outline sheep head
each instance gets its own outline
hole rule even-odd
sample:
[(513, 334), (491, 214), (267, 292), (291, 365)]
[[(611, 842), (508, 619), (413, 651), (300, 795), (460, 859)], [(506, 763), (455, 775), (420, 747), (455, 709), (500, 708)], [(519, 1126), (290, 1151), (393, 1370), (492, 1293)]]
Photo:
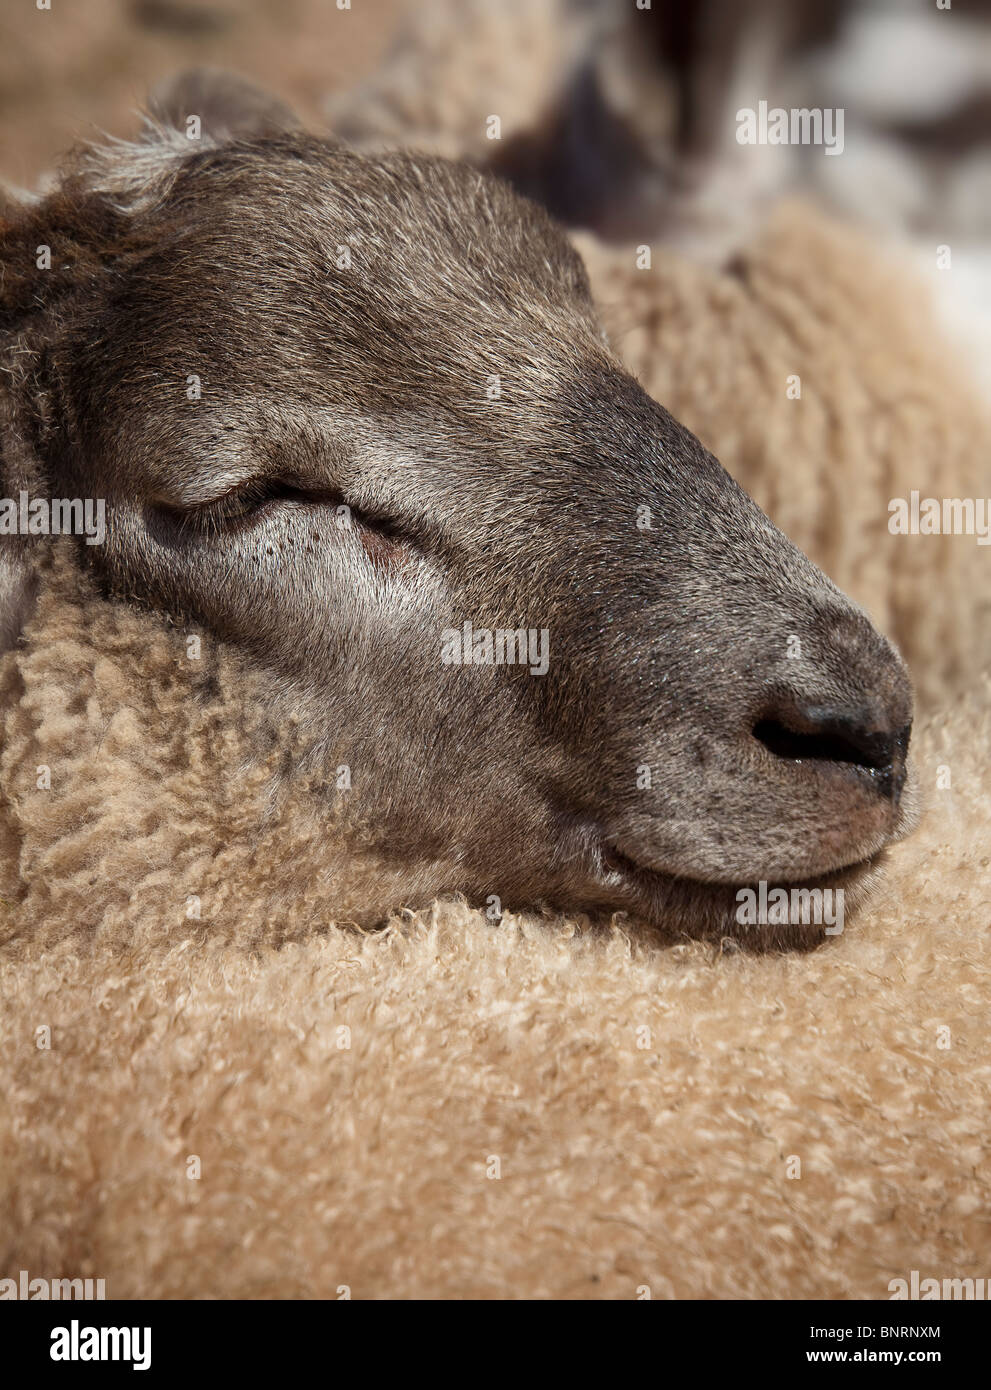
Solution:
[[(3, 492), (106, 499), (106, 542), (77, 550), (112, 602), (140, 604), (191, 623), (250, 658), (272, 718), (292, 721), (303, 742), (282, 777), (323, 768), (327, 819), (391, 865), (394, 901), (397, 869), (418, 892), (631, 914), (680, 930), (734, 932), (738, 888), (757, 883), (852, 886), (865, 881), (884, 846), (903, 830), (911, 693), (903, 662), (865, 616), (769, 522), (711, 455), (626, 373), (600, 330), (581, 259), (548, 215), (499, 181), (463, 165), (400, 153), (370, 159), (299, 131), (263, 105), (256, 135), (224, 95), (197, 141), (162, 123), (141, 144), (90, 151), (69, 167), (53, 194), (5, 215)], [(20, 622), (41, 537), (4, 537), (8, 628)], [(39, 245), (51, 245), (51, 269), (36, 269)]]

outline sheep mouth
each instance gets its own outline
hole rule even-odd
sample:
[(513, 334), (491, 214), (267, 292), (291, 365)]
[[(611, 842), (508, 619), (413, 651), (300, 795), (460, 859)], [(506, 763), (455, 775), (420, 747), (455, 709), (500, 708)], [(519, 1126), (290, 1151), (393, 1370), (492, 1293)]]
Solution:
[(847, 915), (860, 910), (875, 893), (887, 853), (887, 844), (864, 858), (806, 879), (779, 879), (729, 883), (703, 880), (653, 869), (627, 856), (615, 846), (602, 843), (597, 850), (599, 884), (625, 909), (664, 931), (697, 938), (731, 938), (760, 951), (769, 947), (817, 944), (827, 935), (841, 935)]
[[(732, 878), (706, 879), (654, 867), (625, 852), (599, 830), (587, 830), (586, 846), (591, 852), (592, 875), (602, 898), (657, 925), (675, 930), (681, 935), (740, 935), (740, 895), (753, 891), (764, 901), (780, 889), (804, 902), (804, 894), (818, 894), (834, 903), (839, 893), (846, 914), (858, 912), (874, 897), (891, 847), (911, 835), (921, 818), (922, 802), (914, 767), (908, 759), (903, 794), (893, 810), (893, 819), (881, 838), (864, 845), (859, 854), (811, 874), (799, 872), (794, 878), (773, 870), (762, 877), (752, 873)], [(748, 933), (753, 941), (763, 930), (769, 943), (788, 937), (771, 923)], [(792, 923), (791, 927), (816, 929), (816, 924)]]

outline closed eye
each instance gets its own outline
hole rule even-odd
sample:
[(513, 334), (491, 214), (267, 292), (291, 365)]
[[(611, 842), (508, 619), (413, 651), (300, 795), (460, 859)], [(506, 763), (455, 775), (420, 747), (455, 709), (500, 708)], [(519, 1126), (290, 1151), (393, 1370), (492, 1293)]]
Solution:
[(156, 510), (178, 528), (206, 536), (245, 530), (260, 520), (278, 505), (289, 503), (306, 505), (334, 503), (337, 499), (308, 492), (293, 484), (276, 478), (257, 478), (233, 488), (216, 499), (185, 506), (161, 502)]
[[(353, 531), (372, 563), (380, 567), (391, 567), (418, 548), (395, 521), (387, 517), (374, 517), (348, 506), (337, 492), (311, 490), (279, 478), (257, 478), (237, 486), (217, 498), (204, 503), (181, 506), (170, 502), (157, 504), (153, 516), (160, 522), (164, 520), (175, 539), (245, 535), (280, 508), (287, 506), (312, 509), (331, 516), (331, 531)], [(324, 523), (322, 533), (328, 529)]]

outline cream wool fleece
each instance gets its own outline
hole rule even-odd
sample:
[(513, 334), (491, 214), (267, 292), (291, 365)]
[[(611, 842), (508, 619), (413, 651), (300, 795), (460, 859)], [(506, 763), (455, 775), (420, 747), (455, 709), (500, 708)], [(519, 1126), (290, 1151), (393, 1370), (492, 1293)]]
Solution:
[[(0, 984), (4, 1106), (0, 1110), (0, 1272), (105, 1277), (110, 1297), (335, 1296), (346, 1285), (354, 1297), (632, 1297), (645, 1285), (655, 1297), (888, 1297), (887, 1283), (915, 1269), (962, 1277), (986, 1274), (986, 1197), (991, 1161), (986, 1119), (991, 1067), (985, 1055), (991, 797), (982, 785), (990, 730), (988, 686), (920, 732), (916, 756), (928, 810), (916, 835), (893, 849), (880, 901), (817, 952), (768, 955), (686, 941), (665, 949), (634, 922), (599, 928), (558, 919), (506, 918), (499, 926), (458, 902), (395, 916), (383, 932), (333, 925), (349, 917), (331, 830), (289, 799), (264, 821), (269, 767), (241, 767), (236, 664), (205, 652), (206, 673), (187, 660), (184, 636), (158, 618), (111, 607), (61, 562), (47, 575), (25, 645), (3, 661), (2, 843), (5, 874)], [(38, 766), (51, 768), (51, 789), (36, 787)]]

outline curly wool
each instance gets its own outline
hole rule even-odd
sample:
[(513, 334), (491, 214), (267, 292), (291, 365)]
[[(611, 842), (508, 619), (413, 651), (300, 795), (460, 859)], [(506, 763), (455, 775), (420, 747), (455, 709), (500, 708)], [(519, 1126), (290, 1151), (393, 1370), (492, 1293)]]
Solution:
[[(5, 1105), (0, 1116), (0, 1272), (105, 1277), (109, 1297), (336, 1297), (345, 1285), (354, 1297), (636, 1297), (644, 1285), (657, 1297), (888, 1297), (887, 1282), (918, 1268), (944, 1277), (986, 1274), (984, 1203), (991, 1149), (984, 1121), (991, 1071), (983, 1050), (991, 800), (981, 784), (991, 691), (930, 723), (917, 742), (928, 813), (915, 837), (896, 848), (882, 901), (816, 953), (768, 956), (686, 942), (665, 950), (631, 922), (600, 931), (572, 921), (505, 918), (499, 926), (457, 902), (398, 916), (381, 932), (342, 927), (331, 833), (290, 797), (271, 805), (272, 771), (293, 733), (283, 729), (268, 760), (245, 767), (237, 672), (219, 652), (188, 661), (184, 636), (156, 617), (105, 604), (67, 562), (49, 573), (24, 647), (4, 658), (1, 790), (5, 948), (0, 956)], [(51, 768), (51, 789), (36, 787), (39, 765)]]

